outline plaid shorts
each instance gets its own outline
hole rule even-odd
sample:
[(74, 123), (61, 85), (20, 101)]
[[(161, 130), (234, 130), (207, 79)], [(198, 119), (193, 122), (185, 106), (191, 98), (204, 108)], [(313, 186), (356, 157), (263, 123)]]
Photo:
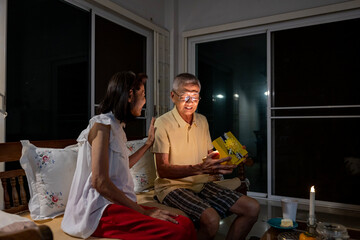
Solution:
[(205, 183), (203, 188), (198, 194), (189, 189), (184, 188), (180, 188), (173, 191), (168, 194), (164, 199), (162, 203), (171, 207), (177, 208), (185, 212), (194, 223), (198, 223), (201, 215), (204, 210), (208, 208), (214, 208), (222, 219), (232, 214), (229, 210), (242, 195), (241, 193), (231, 190), (211, 182)]

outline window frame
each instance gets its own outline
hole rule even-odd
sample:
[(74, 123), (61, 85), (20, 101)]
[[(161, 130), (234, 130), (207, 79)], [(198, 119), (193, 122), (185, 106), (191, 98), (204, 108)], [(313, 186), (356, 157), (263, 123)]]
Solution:
[[(195, 74), (196, 64), (196, 44), (214, 41), (247, 36), (267, 32), (267, 81), (269, 96), (267, 100), (267, 171), (268, 175), (267, 180), (267, 193), (249, 192), (249, 196), (264, 198), (271, 200), (280, 201), (284, 196), (275, 195), (272, 191), (274, 172), (272, 161), (273, 155), (272, 147), (273, 143), (272, 122), (275, 117), (271, 117), (272, 110), (283, 109), (272, 106), (273, 102), (271, 93), (273, 84), (271, 51), (271, 38), (272, 32), (283, 30), (334, 22), (359, 18), (360, 14), (360, 3), (349, 6), (347, 2), (343, 4), (336, 4), (325, 7), (316, 8), (297, 12), (272, 16), (267, 18), (263, 18), (240, 22), (219, 26), (183, 32), (184, 70), (189, 72)], [(356, 205), (339, 203), (324, 201), (317, 201), (317, 205), (327, 207), (342, 208), (354, 210), (360, 210), (360, 206)], [(297, 199), (300, 204), (308, 204), (308, 199)], [(344, 106), (347, 107), (359, 107), (358, 105)], [(288, 109), (295, 109), (298, 107), (285, 107)], [(321, 107), (326, 108), (329, 106), (322, 106)], [(303, 107), (307, 109), (312, 107)]]
[(146, 55), (146, 64), (147, 74), (149, 77), (146, 88), (147, 100), (145, 115), (146, 121), (146, 132), (151, 121), (151, 116), (156, 116), (170, 108), (171, 100), (164, 102), (161, 94), (169, 95), (170, 91), (169, 85), (171, 73), (174, 69), (174, 64), (170, 58), (170, 52), (174, 49), (170, 44), (173, 37), (168, 30), (157, 25), (152, 22), (137, 15), (122, 7), (118, 4), (107, 0), (94, 0), (92, 4), (85, 0), (63, 0), (69, 3), (88, 11), (92, 11), (91, 28), (91, 109), (91, 115), (95, 115), (95, 94), (94, 90), (95, 84), (95, 45), (94, 41), (95, 37), (95, 15), (98, 15), (124, 27), (136, 32), (146, 37), (147, 41), (146, 46), (147, 50)]
[[(5, 91), (6, 87), (6, 41), (7, 37), (6, 33), (7, 19), (7, 0), (0, 0), (0, 96), (0, 109), (6, 111), (5, 99), (6, 93)], [(2, 113), (0, 113), (0, 142), (5, 142), (5, 118), (6, 116)], [(0, 207), (4, 206), (3, 205), (3, 190), (1, 187), (0, 192)], [(0, 172), (5, 171), (5, 163), (1, 161), (0, 166)]]
[[(91, 65), (90, 69), (91, 87), (91, 101), (91, 116), (95, 116), (95, 108), (100, 103), (95, 103), (95, 40), (95, 19), (96, 15), (139, 34), (146, 38), (146, 67), (148, 76), (152, 76), (155, 74), (153, 72), (154, 60), (152, 57), (154, 51), (153, 46), (154, 46), (153, 33), (151, 30), (142, 27), (106, 10), (85, 2), (66, 0), (68, 2), (85, 10), (90, 12), (91, 16), (91, 50), (90, 59)], [(145, 117), (141, 117), (142, 119), (146, 119), (146, 126), (149, 126), (151, 120), (147, 116), (153, 116), (153, 108), (149, 106), (151, 106), (154, 100), (154, 87), (152, 81), (148, 81), (146, 85), (147, 101), (149, 104), (146, 105), (146, 109), (142, 109), (145, 111)]]

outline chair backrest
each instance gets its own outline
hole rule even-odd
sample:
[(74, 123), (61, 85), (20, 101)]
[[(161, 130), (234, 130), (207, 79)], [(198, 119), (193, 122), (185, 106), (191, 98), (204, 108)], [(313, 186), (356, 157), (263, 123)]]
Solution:
[[(28, 209), (28, 203), (24, 186), (24, 181), (25, 171), (22, 169), (16, 169), (18, 170), (13, 170), (2, 172), (0, 172), (0, 177), (2, 185), (4, 192), (4, 198), (5, 208), (3, 211), (11, 213), (17, 213)], [(8, 189), (8, 184), (10, 181), (11, 189)]]

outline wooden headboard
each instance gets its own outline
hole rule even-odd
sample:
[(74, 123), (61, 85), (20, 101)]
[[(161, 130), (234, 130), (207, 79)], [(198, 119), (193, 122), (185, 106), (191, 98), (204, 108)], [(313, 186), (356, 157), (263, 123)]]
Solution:
[[(15, 170), (11, 170), (3, 172), (0, 172), (0, 177), (3, 189), (4, 189), (4, 198), (5, 208), (3, 211), (11, 213), (17, 213), (28, 210), (28, 201), (25, 189), (29, 187), (24, 185), (25, 175), (25, 171), (22, 169)], [(21, 158), (22, 152), (22, 146), (20, 142), (7, 142), (5, 143), (0, 143), (0, 162), (12, 162), (17, 161)], [(36, 147), (53, 148), (63, 148), (70, 145), (77, 143), (75, 139), (67, 139), (65, 140), (57, 140), (31, 141)], [(8, 187), (10, 183), (10, 190)]]
[[(22, 146), (20, 142), (7, 142), (5, 143), (0, 143), (0, 162), (4, 162), (17, 161), (19, 160), (22, 154)], [(66, 139), (64, 140), (48, 140), (36, 141), (32, 141), (30, 142), (36, 146), (36, 147), (53, 148), (63, 148), (70, 145), (75, 144), (77, 143), (75, 139)]]

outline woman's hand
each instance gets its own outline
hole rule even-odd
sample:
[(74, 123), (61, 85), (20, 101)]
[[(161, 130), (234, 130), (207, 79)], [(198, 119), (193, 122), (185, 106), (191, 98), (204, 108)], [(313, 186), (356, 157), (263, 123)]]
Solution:
[(144, 214), (151, 217), (162, 220), (171, 222), (177, 224), (179, 223), (172, 217), (176, 217), (179, 215), (171, 213), (169, 211), (156, 208), (154, 209), (145, 210)]
[(152, 118), (149, 128), (148, 133), (148, 138), (145, 144), (149, 146), (153, 146), (152, 145), (154, 141), (155, 136), (155, 132), (154, 123), (156, 119), (157, 118), (153, 117)]
[(153, 117), (150, 124), (149, 128), (147, 142), (146, 140), (145, 144), (129, 157), (129, 166), (130, 168), (137, 163), (140, 159), (145, 153), (153, 144), (155, 136), (155, 130), (154, 126), (155, 118)]

